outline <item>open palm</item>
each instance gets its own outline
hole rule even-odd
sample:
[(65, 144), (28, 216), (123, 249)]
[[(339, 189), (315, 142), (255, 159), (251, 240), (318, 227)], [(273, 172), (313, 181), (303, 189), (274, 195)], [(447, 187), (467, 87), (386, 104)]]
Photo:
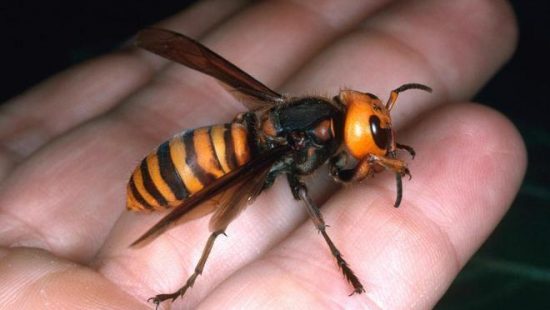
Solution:
[[(345, 282), (322, 238), (316, 233), (302, 205), (293, 199), (284, 177), (255, 201), (227, 230), (228, 238), (220, 237), (196, 286), (173, 304), (185, 308), (370, 308), (374, 309), (429, 308), (434, 305), (469, 258), (494, 229), (515, 196), (526, 166), (524, 145), (512, 124), (498, 113), (482, 106), (463, 102), (473, 95), (512, 54), (516, 38), (515, 21), (508, 5), (500, 1), (276, 1), (252, 4), (214, 0), (202, 2), (158, 25), (196, 38), (273, 89), (294, 95), (315, 94), (335, 96), (342, 87), (373, 93), (384, 99), (393, 88), (412, 81), (432, 86), (432, 95), (412, 91), (402, 94), (392, 114), (398, 140), (417, 149), (417, 158), (408, 164), (414, 179), (404, 182), (404, 198), (400, 209), (392, 208), (396, 188), (391, 173), (383, 173), (362, 183), (336, 189), (323, 170), (309, 178), (311, 191), (322, 209), (330, 235), (365, 286), (366, 294), (349, 296), (352, 288)], [(58, 75), (5, 104), (0, 111), (0, 174), (3, 178), (0, 188), (0, 299), (4, 308), (132, 309), (152, 307), (145, 302), (150, 296), (178, 289), (192, 271), (208, 235), (206, 218), (171, 229), (146, 247), (135, 249), (127, 246), (163, 215), (125, 212), (125, 184), (133, 168), (147, 152), (181, 129), (226, 122), (244, 108), (211, 78), (135, 48), (126, 48), (83, 64)]]

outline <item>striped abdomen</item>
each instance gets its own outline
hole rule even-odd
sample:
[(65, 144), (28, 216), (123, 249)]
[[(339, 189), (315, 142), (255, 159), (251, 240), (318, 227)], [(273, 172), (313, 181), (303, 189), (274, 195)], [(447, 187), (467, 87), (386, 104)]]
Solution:
[(226, 124), (200, 128), (184, 132), (175, 136), (161, 145), (144, 159), (131, 176), (127, 189), (127, 208), (135, 211), (164, 209), (179, 205), (181, 201), (199, 191), (220, 177), (249, 161), (251, 156), (251, 148), (247, 129), (239, 123)]

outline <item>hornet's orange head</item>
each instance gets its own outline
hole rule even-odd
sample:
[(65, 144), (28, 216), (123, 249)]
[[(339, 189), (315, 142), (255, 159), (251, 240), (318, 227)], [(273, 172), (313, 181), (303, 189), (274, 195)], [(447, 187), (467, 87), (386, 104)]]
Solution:
[(374, 95), (351, 90), (345, 90), (340, 92), (339, 97), (340, 101), (346, 106), (346, 111), (344, 125), (344, 144), (350, 155), (357, 159), (361, 159), (370, 154), (381, 156), (386, 156), (389, 151), (395, 150), (395, 145), (394, 132), (391, 126), (391, 119), (390, 114), (391, 106), (387, 107), (383, 105), (379, 98)]

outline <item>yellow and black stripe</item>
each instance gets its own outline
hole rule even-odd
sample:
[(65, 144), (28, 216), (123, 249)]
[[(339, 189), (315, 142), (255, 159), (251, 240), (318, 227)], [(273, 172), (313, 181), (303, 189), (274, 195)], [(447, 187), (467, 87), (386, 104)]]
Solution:
[(249, 161), (255, 149), (255, 140), (247, 128), (239, 123), (230, 123), (187, 131), (175, 136), (158, 147), (156, 151), (148, 155), (134, 171), (128, 184), (127, 193), (127, 208), (134, 211), (147, 210), (156, 210), (168, 208), (178, 205), (185, 199), (201, 190), (222, 176)]

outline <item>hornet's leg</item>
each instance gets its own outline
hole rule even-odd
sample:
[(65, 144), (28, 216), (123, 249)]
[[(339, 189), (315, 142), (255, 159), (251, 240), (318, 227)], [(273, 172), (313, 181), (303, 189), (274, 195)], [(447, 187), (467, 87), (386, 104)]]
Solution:
[[(399, 207), (402, 199), (403, 189), (402, 181), (402, 177), (401, 173), (397, 172), (395, 173), (396, 181), (396, 194), (397, 192), (396, 200), (393, 207), (397, 208)], [(404, 147), (401, 145), (397, 144), (398, 149), (399, 148), (405, 148), (411, 155), (414, 159), (415, 151), (410, 147), (407, 147), (409, 146)], [(391, 158), (396, 159), (397, 156), (396, 151), (391, 151), (389, 154)]]
[(366, 158), (362, 160), (353, 167), (351, 168), (345, 168), (348, 158), (347, 153), (341, 153), (336, 156), (330, 159), (329, 166), (329, 172), (332, 177), (338, 182), (346, 183), (353, 182), (359, 182), (368, 177), (373, 175), (374, 171), (371, 166), (373, 164)]
[(402, 198), (402, 176), (407, 175), (411, 178), (411, 175), (405, 163), (401, 160), (395, 159), (396, 155), (393, 151), (390, 155), (391, 158), (377, 156), (375, 155), (370, 155), (369, 160), (372, 164), (377, 164), (387, 169), (395, 172), (397, 188), (397, 197), (393, 207), (398, 208), (401, 202)]
[(410, 146), (398, 143), (396, 143), (396, 147), (400, 149), (403, 149), (409, 153), (413, 159), (416, 155), (416, 153), (414, 149)]
[(402, 199), (402, 176), (407, 175), (410, 177), (410, 173), (404, 161), (395, 158), (397, 154), (393, 151), (389, 153), (389, 158), (370, 154), (358, 162), (357, 165), (351, 169), (343, 169), (343, 160), (341, 156), (334, 157), (329, 164), (329, 169), (330, 173), (337, 181), (344, 182), (355, 182), (360, 181), (373, 174), (376, 167), (381, 167), (393, 171), (396, 177), (397, 193), (397, 197), (393, 207), (399, 207)]
[(328, 235), (326, 231), (327, 224), (326, 226), (319, 208), (314, 203), (307, 193), (307, 189), (305, 185), (293, 175), (289, 174), (288, 177), (291, 189), (295, 197), (303, 201), (310, 217), (314, 224), (325, 240), (329, 247), (333, 256), (335, 257), (338, 265), (347, 281), (353, 286), (354, 290), (350, 295), (357, 293), (359, 294), (365, 292), (364, 288), (360, 281), (343, 258), (341, 254)]
[(172, 293), (166, 294), (160, 294), (153, 297), (148, 300), (148, 302), (151, 301), (156, 305), (156, 308), (158, 308), (159, 304), (164, 301), (170, 299), (173, 301), (180, 296), (183, 296), (188, 289), (192, 287), (197, 277), (202, 274), (206, 261), (212, 249), (215, 240), (220, 234), (224, 234), (223, 230), (212, 232), (202, 253), (201, 257), (195, 268), (194, 272), (188, 279), (183, 287)]

